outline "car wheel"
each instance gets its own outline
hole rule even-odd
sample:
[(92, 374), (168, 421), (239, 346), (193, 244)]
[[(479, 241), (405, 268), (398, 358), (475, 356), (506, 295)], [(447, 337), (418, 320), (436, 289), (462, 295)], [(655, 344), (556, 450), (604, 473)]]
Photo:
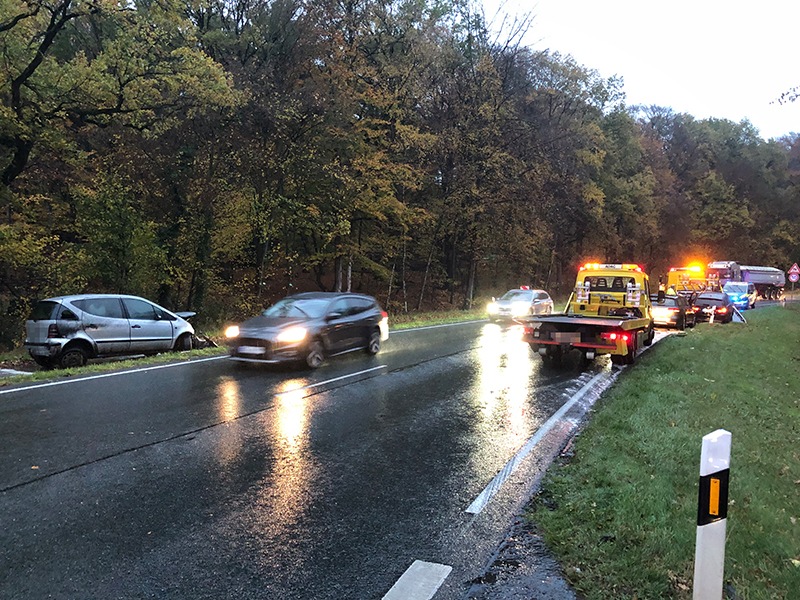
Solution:
[(53, 366), (53, 362), (50, 357), (36, 356), (32, 356), (35, 363), (44, 369), (51, 369)]
[(86, 350), (79, 346), (72, 346), (63, 351), (58, 360), (58, 364), (62, 368), (82, 367), (86, 364), (88, 357)]
[(381, 339), (380, 332), (376, 330), (371, 333), (366, 350), (367, 354), (373, 355), (377, 354), (381, 348)]
[(306, 363), (310, 368), (315, 369), (322, 365), (324, 358), (324, 349), (320, 340), (314, 340), (309, 344), (308, 352), (306, 356)]
[(187, 351), (192, 349), (192, 336), (188, 333), (184, 333), (176, 340), (174, 348), (175, 351)]

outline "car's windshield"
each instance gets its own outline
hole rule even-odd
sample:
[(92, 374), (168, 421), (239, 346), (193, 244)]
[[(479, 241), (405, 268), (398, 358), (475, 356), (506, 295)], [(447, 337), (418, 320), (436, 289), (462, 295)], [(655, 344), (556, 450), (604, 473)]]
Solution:
[(51, 301), (39, 301), (33, 308), (31, 313), (28, 318), (34, 321), (50, 319), (55, 309), (59, 304), (59, 303)]
[(726, 293), (731, 293), (746, 294), (748, 288), (747, 284), (732, 283), (728, 283), (723, 288)]
[(532, 290), (524, 290), (516, 289), (514, 290), (510, 290), (504, 294), (501, 298), (501, 300), (506, 300), (523, 301), (532, 299)]
[(329, 303), (327, 299), (308, 299), (284, 298), (262, 312), (263, 316), (290, 318), (318, 318), (323, 316)]

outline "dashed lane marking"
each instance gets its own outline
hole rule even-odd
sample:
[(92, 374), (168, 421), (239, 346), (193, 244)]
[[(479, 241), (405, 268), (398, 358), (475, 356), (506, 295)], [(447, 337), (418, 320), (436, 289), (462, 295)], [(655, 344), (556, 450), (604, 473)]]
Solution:
[(452, 570), (452, 566), (415, 560), (387, 593), (382, 600), (430, 600), (434, 595)]

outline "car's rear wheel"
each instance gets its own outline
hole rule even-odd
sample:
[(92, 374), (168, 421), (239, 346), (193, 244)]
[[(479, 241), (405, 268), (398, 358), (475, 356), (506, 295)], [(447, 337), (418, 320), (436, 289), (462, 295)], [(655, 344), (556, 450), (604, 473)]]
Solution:
[(381, 336), (379, 331), (375, 330), (370, 335), (366, 349), (366, 353), (373, 355), (377, 354), (381, 348)]
[(33, 359), (36, 363), (38, 365), (44, 369), (50, 369), (53, 367), (53, 363), (52, 358), (48, 357), (40, 356), (33, 356)]
[(322, 365), (324, 358), (324, 348), (320, 340), (313, 340), (309, 345), (308, 352), (306, 356), (306, 363), (310, 368), (315, 369)]
[(61, 354), (58, 360), (58, 363), (61, 368), (84, 367), (88, 359), (88, 354), (86, 350), (80, 346), (73, 346), (65, 349)]

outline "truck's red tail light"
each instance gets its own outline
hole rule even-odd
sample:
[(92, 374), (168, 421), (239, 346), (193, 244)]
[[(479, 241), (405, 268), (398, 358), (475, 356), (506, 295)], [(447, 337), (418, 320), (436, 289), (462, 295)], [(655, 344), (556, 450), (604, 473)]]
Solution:
[(56, 324), (51, 324), (48, 326), (47, 337), (50, 338), (57, 338), (61, 337), (58, 328)]
[(613, 333), (601, 333), (601, 339), (604, 339), (614, 341), (621, 340), (626, 342), (630, 339), (629, 334), (612, 332)]

